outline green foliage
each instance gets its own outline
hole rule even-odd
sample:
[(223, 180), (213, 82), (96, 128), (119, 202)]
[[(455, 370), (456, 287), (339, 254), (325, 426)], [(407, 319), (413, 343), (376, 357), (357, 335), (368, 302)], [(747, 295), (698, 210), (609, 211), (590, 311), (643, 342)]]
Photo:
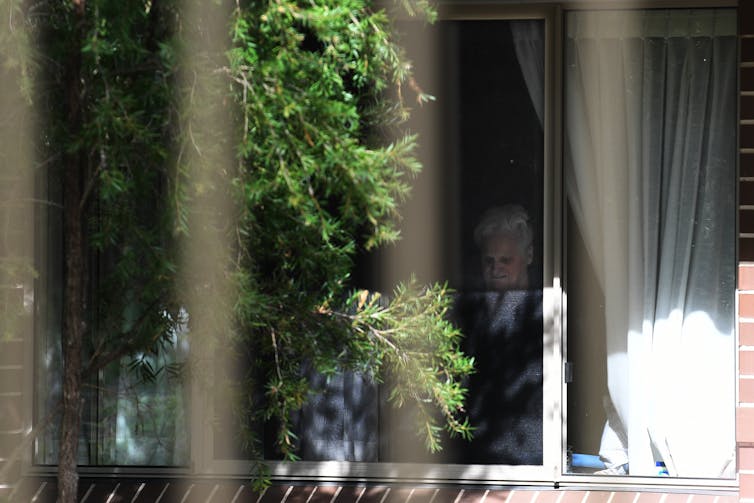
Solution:
[[(350, 275), (356, 254), (397, 240), (400, 208), (421, 168), (414, 154), (417, 139), (402, 128), (413, 104), (431, 99), (419, 90), (391, 25), (391, 16), (370, 0), (254, 0), (235, 2), (197, 2), (88, 0), (80, 23), (72, 2), (37, 2), (23, 11), (28, 33), (38, 37), (38, 76), (29, 93), (44, 118), (36, 147), (51, 180), (59, 180), (60, 156), (77, 154), (83, 173), (85, 229), (98, 284), (89, 315), (91, 360), (127, 354), (146, 381), (160, 373), (150, 364), (171, 342), (177, 326), (188, 322), (193, 350), (231, 348), (254, 362), (253, 369), (234, 378), (235, 414), (243, 419), (242, 444), (262, 457), (255, 428), (267, 419), (277, 421), (277, 446), (286, 459), (296, 459), (296, 438), (290, 415), (303, 406), (312, 390), (301, 369), (310, 366), (326, 376), (350, 369), (395, 385), (390, 397), (397, 406), (413, 401), (421, 412), (417, 429), (433, 452), (440, 449), (439, 430), (469, 438), (472, 430), (463, 417), (463, 377), (472, 371), (473, 362), (459, 351), (459, 333), (446, 319), (449, 297), (444, 285), (421, 288), (412, 280), (389, 295), (352, 290)], [(206, 270), (186, 270), (180, 250), (213, 245), (208, 235), (230, 245), (227, 257)], [(425, 0), (402, 0), (394, 7), (431, 21), (435, 16)], [(80, 128), (72, 132), (66, 105), (73, 99), (81, 102)], [(72, 97), (65, 78), (76, 68), (80, 74), (81, 94)], [(191, 298), (227, 299), (203, 308)], [(184, 320), (180, 307), (189, 307), (190, 319)], [(228, 318), (214, 325), (206, 316)], [(17, 64), (4, 50), (5, 64)], [(226, 327), (222, 333), (212, 333), (212, 326)]]
[[(228, 65), (222, 69), (230, 81), (238, 108), (239, 166), (232, 181), (240, 214), (236, 244), (241, 259), (234, 270), (239, 297), (235, 307), (240, 345), (255, 348), (256, 374), (245, 385), (264, 389), (264, 395), (246, 409), (261, 420), (275, 417), (278, 423), (277, 444), (285, 459), (295, 459), (296, 436), (289, 422), (290, 414), (304, 404), (310, 389), (300, 370), (308, 364), (327, 376), (347, 369), (362, 372), (381, 382), (388, 371), (394, 388), (390, 396), (397, 405), (410, 401), (419, 407), (417, 430), (431, 451), (440, 450), (438, 412), (450, 434), (470, 438), (471, 428), (462, 415), (464, 392), (459, 380), (470, 372), (474, 363), (459, 352), (459, 333), (446, 320), (449, 298), (444, 286), (420, 288), (412, 281), (398, 288), (388, 299), (362, 290), (349, 294), (349, 277), (355, 253), (398, 240), (399, 205), (409, 194), (411, 182), (421, 168), (413, 153), (417, 140), (400, 127), (409, 114), (404, 91), (407, 87), (419, 103), (427, 99), (412, 80), (409, 63), (396, 43), (388, 15), (366, 0), (313, 2), (280, 1), (254, 2), (235, 11)], [(410, 14), (434, 15), (424, 2), (402, 2)]]
[[(169, 232), (172, 217), (166, 186), (169, 170), (169, 156), (175, 133), (171, 118), (174, 114), (174, 60), (166, 45), (172, 32), (173, 7), (163, 2), (114, 2), (106, 0), (88, 0), (82, 20), (75, 18), (73, 4), (66, 2), (42, 2), (32, 5), (26, 14), (38, 42), (40, 65), (33, 94), (40, 118), (42, 143), (37, 145), (39, 158), (58, 160), (44, 166), (52, 188), (61, 182), (63, 165), (59, 160), (64, 155), (77, 155), (81, 169), (83, 224), (91, 253), (88, 267), (97, 281), (92, 285), (93, 303), (87, 315), (91, 329), (88, 338), (92, 361), (115, 354), (133, 354), (146, 348), (158, 353), (162, 344), (168, 344), (177, 309), (172, 286), (176, 265)], [(72, 99), (67, 78), (74, 72), (80, 73), (81, 94)], [(80, 108), (79, 129), (71, 129), (70, 105), (75, 99)], [(60, 204), (66, 196), (51, 188), (48, 198)], [(47, 243), (52, 251), (60, 244)]]

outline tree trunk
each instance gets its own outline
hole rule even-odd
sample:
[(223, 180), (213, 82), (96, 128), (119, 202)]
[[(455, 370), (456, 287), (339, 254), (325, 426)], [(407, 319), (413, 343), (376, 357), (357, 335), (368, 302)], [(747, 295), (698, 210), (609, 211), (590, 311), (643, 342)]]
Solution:
[[(58, 503), (73, 503), (77, 500), (78, 484), (77, 463), (78, 441), (82, 404), (81, 392), (82, 358), (82, 343), (85, 326), (85, 289), (86, 267), (83, 224), (81, 202), (84, 171), (82, 164), (84, 157), (77, 151), (66, 153), (63, 163), (64, 213), (64, 244), (65, 266), (62, 338), (63, 372), (63, 391), (61, 429), (58, 466)], [(81, 103), (82, 95), (81, 72), (81, 39), (83, 32), (84, 0), (74, 1), (76, 22), (74, 41), (67, 70), (66, 87), (66, 105), (68, 116), (68, 131), (71, 138), (76, 138), (81, 130)]]

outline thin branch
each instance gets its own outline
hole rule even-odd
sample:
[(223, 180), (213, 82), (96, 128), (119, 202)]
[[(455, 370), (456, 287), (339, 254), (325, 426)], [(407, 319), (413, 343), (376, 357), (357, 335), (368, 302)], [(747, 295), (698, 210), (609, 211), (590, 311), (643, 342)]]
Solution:
[(106, 162), (104, 154), (102, 150), (100, 150), (100, 164), (99, 162), (97, 168), (89, 179), (87, 185), (81, 198), (79, 206), (82, 211), (84, 209), (92, 192), (99, 174), (103, 171)]
[(271, 333), (272, 342), (274, 350), (275, 361), (278, 378), (282, 383), (282, 379), (283, 381), (280, 365), (278, 350), (275, 332), (272, 328)]
[(44, 205), (61, 209), (63, 209), (63, 205), (55, 202), (43, 199), (33, 198), (14, 198), (10, 199), (6, 199), (0, 202), (0, 206), (10, 206), (14, 203), (32, 203)]

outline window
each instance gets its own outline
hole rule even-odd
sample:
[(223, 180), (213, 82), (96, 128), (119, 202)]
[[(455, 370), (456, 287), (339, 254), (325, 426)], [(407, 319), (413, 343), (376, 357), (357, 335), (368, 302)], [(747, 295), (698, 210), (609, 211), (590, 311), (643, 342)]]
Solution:
[[(552, 159), (546, 152), (546, 141), (551, 141), (550, 120), (545, 111), (545, 83), (551, 72), (545, 65), (547, 45), (553, 29), (552, 9), (537, 8), (511, 19), (493, 12), (472, 19), (451, 13), (433, 26), (403, 25), (410, 58), (416, 62), (416, 82), (437, 101), (415, 109), (410, 128), (419, 132), (423, 169), (404, 214), (403, 239), (394, 249), (366, 259), (356, 273), (357, 286), (385, 292), (414, 273), (421, 284), (445, 280), (457, 292), (452, 317), (467, 335), (465, 349), (476, 357), (479, 371), (470, 378), (469, 414), (478, 431), (472, 444), (446, 437), (443, 451), (431, 455), (416, 434), (411, 409), (387, 406), (383, 389), (351, 373), (326, 383), (320, 378), (321, 392), (301, 413), (298, 435), (304, 463), (294, 466), (283, 464), (273, 466), (275, 473), (333, 476), (369, 475), (376, 476), (463, 478), (476, 473), (482, 478), (544, 480), (552, 476), (551, 467), (559, 460), (558, 445), (557, 403), (545, 398), (545, 389), (558, 381), (560, 363), (555, 358), (552, 317), (553, 283), (544, 244), (552, 208), (544, 195)], [(243, 456), (228, 438), (230, 429), (226, 426), (215, 429), (210, 465), (219, 471), (240, 467)]]
[(567, 14), (564, 65), (565, 95), (565, 172), (567, 248), (567, 350), (574, 377), (568, 387), (568, 444), (576, 452), (600, 454), (591, 470), (578, 459), (574, 471), (604, 470), (608, 473), (650, 476), (667, 474), (682, 477), (735, 477), (734, 394), (734, 342), (736, 143), (736, 21), (734, 9), (571, 12)]
[[(86, 466), (120, 465), (129, 466), (186, 466), (189, 461), (188, 414), (188, 390), (178, 373), (179, 366), (187, 360), (187, 334), (173, 330), (157, 352), (123, 356), (97, 371), (85, 376), (82, 391), (84, 399), (79, 445), (78, 464)], [(38, 245), (35, 320), (35, 424), (43, 426), (34, 446), (33, 462), (38, 465), (52, 465), (57, 463), (59, 442), (59, 406), (62, 390), (62, 356), (61, 341), (63, 285), (62, 248), (63, 244), (61, 188), (54, 175), (50, 174), (40, 191), (52, 203), (42, 207), (37, 232)], [(135, 295), (133, 291), (124, 291), (113, 278), (119, 263), (119, 254), (133, 244), (126, 240), (122, 250), (106, 249), (91, 256), (92, 270), (87, 301), (97, 306), (95, 319), (87, 320), (92, 333), (87, 337), (86, 358), (104, 349), (97, 344), (107, 340), (101, 336), (107, 330), (125, 337), (144, 314), (148, 294)], [(110, 304), (111, 294), (127, 300), (124, 312), (104, 312)], [(137, 282), (141, 274), (150, 275), (152, 271), (130, 271), (129, 276)], [(142, 224), (150, 219), (149, 205), (145, 205)]]
[[(584, 480), (582, 475), (617, 476), (670, 477), (717, 479), (734, 478), (734, 364), (736, 77), (736, 14), (734, 9), (565, 10), (489, 6), (472, 8), (453, 5), (434, 28), (407, 29), (409, 53), (416, 62), (417, 79), (438, 101), (416, 110), (412, 127), (420, 132), (424, 169), (405, 212), (402, 243), (367, 264), (358, 276), (368, 288), (382, 290), (413, 273), (425, 282), (446, 280), (457, 292), (455, 318), (466, 335), (466, 349), (476, 356), (479, 370), (470, 380), (469, 413), (477, 427), (477, 445), (451, 441), (440, 455), (428, 455), (413, 434), (409, 410), (391, 410), (367, 385), (367, 408), (348, 409), (348, 386), (338, 381), (326, 390), (336, 394), (311, 407), (303, 424), (329, 424), (317, 407), (330, 408), (338, 438), (349, 433), (344, 423), (366, 410), (360, 432), (378, 428), (377, 448), (361, 459), (337, 449), (320, 458), (370, 462), (274, 468), (281, 474), (447, 479), (552, 481), (552, 466), (562, 467), (562, 480)], [(525, 211), (531, 236), (523, 254), (527, 287), (496, 286), (495, 263), (504, 244), (484, 240), (479, 222), (513, 209)], [(511, 414), (513, 389), (527, 397), (530, 408)], [(554, 99), (561, 84), (554, 77), (562, 66), (562, 100)], [(563, 112), (562, 135), (553, 120)], [(552, 42), (561, 22), (563, 40)]]
[(409, 215), (411, 228), (404, 232), (399, 268), (415, 273), (422, 266), (410, 259), (414, 253), (435, 261), (435, 271), (424, 271), (421, 281), (448, 281), (457, 293), (452, 318), (465, 334), (464, 350), (476, 359), (476, 371), (468, 381), (467, 413), (477, 429), (472, 443), (448, 439), (440, 456), (428, 456), (414, 437), (413, 422), (405, 418), (406, 411), (384, 410), (384, 433), (388, 460), (497, 465), (543, 465), (543, 328), (542, 297), (543, 279), (544, 81), (545, 19), (445, 19), (430, 34), (440, 55), (434, 76), (423, 75), (437, 99), (436, 117), (417, 114), (434, 128), (424, 131), (425, 148), (437, 149), (424, 160), (426, 183), (437, 183), (444, 188), (430, 210), (419, 208)]
[[(364, 259), (355, 273), (356, 286), (383, 292), (414, 274), (421, 284), (445, 280), (457, 292), (452, 317), (465, 334), (465, 349), (477, 359), (477, 371), (469, 380), (468, 413), (477, 429), (474, 443), (446, 438), (443, 452), (430, 455), (413, 430), (412, 411), (385, 406), (384, 389), (352, 372), (329, 380), (309, 374), (322, 390), (298, 416), (302, 463), (271, 463), (273, 475), (293, 477), (460, 480), (541, 484), (596, 475), (729, 479), (735, 477), (735, 311), (735, 266), (737, 45), (735, 9), (574, 9), (522, 3), (518, 5), (444, 5), (440, 22), (430, 26), (407, 24), (405, 43), (416, 67), (416, 82), (437, 101), (417, 108), (410, 127), (419, 133), (424, 169), (404, 210), (403, 239), (396, 247)], [(91, 378), (80, 460), (85, 464), (193, 466), (198, 473), (248, 474), (248, 456), (233, 436), (232, 415), (224, 396), (196, 384), (177, 387), (167, 372), (146, 383), (123, 359)], [(42, 419), (55, 404), (60, 363), (59, 341), (61, 265), (48, 257), (40, 285), (47, 293), (37, 313), (37, 418)], [(180, 364), (188, 351), (180, 333), (174, 333), (173, 348), (157, 357), (144, 355), (146, 363)], [(56, 461), (56, 431), (50, 428), (38, 442), (34, 460), (42, 465)], [(51, 207), (43, 228), (50, 258), (61, 241), (57, 210)], [(228, 364), (217, 372), (233, 372)]]

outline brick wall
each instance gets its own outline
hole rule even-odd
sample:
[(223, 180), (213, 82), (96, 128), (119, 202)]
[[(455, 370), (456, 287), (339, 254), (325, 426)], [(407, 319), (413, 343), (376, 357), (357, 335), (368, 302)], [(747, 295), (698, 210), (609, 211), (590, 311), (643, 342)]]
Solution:
[[(426, 487), (375, 485), (291, 485), (285, 484), (275, 485), (260, 493), (242, 481), (191, 481), (148, 479), (81, 479), (79, 487), (79, 502), (184, 503), (737, 503), (738, 499), (735, 495), (724, 495), (681, 492), (666, 493), (655, 491), (558, 490), (542, 488), (496, 488), (488, 489), (476, 487)], [(56, 487), (54, 479), (33, 480), (27, 479), (14, 495), (14, 501), (32, 501), (36, 503), (55, 503)]]
[[(332, 503), (389, 503), (393, 502), (430, 503), (482, 503), (486, 502), (517, 503), (676, 503), (736, 503), (754, 503), (754, 0), (739, 0), (739, 12), (741, 43), (740, 147), (739, 274), (738, 282), (739, 294), (739, 400), (736, 413), (737, 423), (736, 432), (740, 486), (738, 497), (687, 493), (585, 491), (571, 490), (491, 490), (458, 487), (448, 488), (365, 486), (304, 486), (276, 485), (263, 494), (256, 494), (244, 483), (185, 482), (149, 480), (81, 480), (82, 499), (93, 501), (247, 501), (259, 503), (291, 502)], [(4, 337), (0, 334), (0, 472), (6, 476), (0, 480), (0, 502), (9, 495), (19, 475), (18, 463), (8, 459), (19, 442), (23, 426), (23, 399), (22, 378), (25, 336)], [(24, 488), (18, 486), (15, 493), (36, 497), (35, 501), (54, 501), (55, 480), (26, 479)], [(0, 239), (0, 256), (6, 257), (15, 253), (15, 244), (26, 239), (1, 232), (9, 241)], [(13, 285), (0, 284), (4, 302), (12, 303), (19, 292)], [(9, 221), (4, 211), (0, 209), (0, 223)], [(28, 217), (19, 221), (31, 225)]]
[(739, 32), (741, 37), (740, 100), (740, 171), (739, 194), (740, 199), (739, 222), (739, 314), (739, 400), (736, 413), (737, 425), (736, 430), (740, 487), (739, 492), (740, 502), (754, 503), (754, 229), (749, 229), (754, 221), (754, 0), (739, 0)]

